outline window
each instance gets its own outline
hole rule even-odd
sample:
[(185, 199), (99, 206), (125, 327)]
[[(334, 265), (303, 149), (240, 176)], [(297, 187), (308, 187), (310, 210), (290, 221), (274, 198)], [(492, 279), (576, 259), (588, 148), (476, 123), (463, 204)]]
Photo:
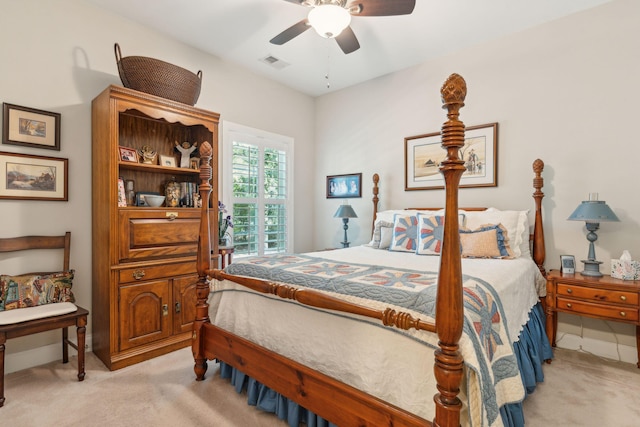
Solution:
[(222, 157), (223, 161), (222, 181), (223, 185), (222, 194), (223, 202), (232, 216), (233, 224), (233, 243), (236, 255), (261, 255), (291, 251), (293, 239), (293, 193), (292, 189), (293, 167), (293, 139), (224, 121), (223, 128)]

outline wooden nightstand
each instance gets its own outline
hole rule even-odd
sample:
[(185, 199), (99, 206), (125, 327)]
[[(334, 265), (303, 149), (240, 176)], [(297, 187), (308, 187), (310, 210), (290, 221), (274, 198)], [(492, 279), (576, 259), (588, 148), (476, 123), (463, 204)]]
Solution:
[(598, 278), (583, 276), (578, 273), (565, 276), (556, 270), (551, 270), (547, 276), (546, 317), (546, 330), (551, 345), (556, 346), (557, 312), (564, 312), (598, 319), (628, 323), (636, 325), (636, 342), (638, 350), (638, 361), (637, 365), (640, 369), (640, 281), (626, 281), (613, 278), (607, 274)]
[(220, 246), (218, 248), (218, 252), (221, 258), (221, 269), (223, 269), (228, 265), (232, 263), (232, 258), (234, 251), (234, 247), (232, 246), (228, 246), (224, 247)]

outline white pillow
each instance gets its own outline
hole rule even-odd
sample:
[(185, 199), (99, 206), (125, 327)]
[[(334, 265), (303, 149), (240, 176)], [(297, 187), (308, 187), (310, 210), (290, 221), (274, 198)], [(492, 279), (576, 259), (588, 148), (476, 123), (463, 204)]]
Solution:
[(396, 214), (405, 215), (417, 215), (418, 212), (430, 212), (428, 211), (413, 210), (403, 209), (393, 210), (378, 211), (376, 217), (376, 221), (381, 220), (393, 223), (394, 222), (394, 218)]
[[(382, 234), (384, 229), (385, 237), (390, 236), (390, 231), (393, 227), (393, 222), (386, 221), (382, 220), (376, 220), (373, 234), (372, 239), (368, 246), (370, 246), (377, 249), (381, 249)], [(388, 248), (390, 243), (390, 237), (388, 242), (385, 248)]]
[(492, 207), (484, 211), (466, 211), (465, 214), (466, 219), (465, 224), (467, 228), (474, 230), (485, 224), (501, 224), (506, 228), (510, 241), (510, 245), (513, 251), (515, 259), (522, 256), (531, 257), (529, 246), (529, 234), (528, 211), (523, 211), (507, 210), (503, 211)]
[(381, 230), (381, 238), (379, 246), (379, 249), (389, 249), (392, 241), (393, 235), (393, 226), (389, 227), (382, 227)]

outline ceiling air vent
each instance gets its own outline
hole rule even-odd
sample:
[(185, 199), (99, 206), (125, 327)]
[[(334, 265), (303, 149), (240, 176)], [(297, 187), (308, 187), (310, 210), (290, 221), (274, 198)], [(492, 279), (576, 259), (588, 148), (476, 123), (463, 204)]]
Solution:
[(260, 61), (274, 68), (279, 70), (284, 68), (290, 65), (290, 64), (275, 57), (271, 55), (267, 55), (266, 57), (260, 59)]

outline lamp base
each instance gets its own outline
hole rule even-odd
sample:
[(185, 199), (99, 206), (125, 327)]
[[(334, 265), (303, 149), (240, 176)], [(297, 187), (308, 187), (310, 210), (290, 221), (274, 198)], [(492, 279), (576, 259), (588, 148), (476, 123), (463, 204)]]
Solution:
[(350, 244), (351, 243), (347, 241), (344, 241), (340, 243), (342, 244), (343, 248), (348, 248)]
[(584, 270), (580, 274), (584, 276), (595, 277), (602, 277), (603, 275), (599, 270), (599, 265), (603, 263), (599, 261), (593, 260), (582, 260), (584, 266)]

